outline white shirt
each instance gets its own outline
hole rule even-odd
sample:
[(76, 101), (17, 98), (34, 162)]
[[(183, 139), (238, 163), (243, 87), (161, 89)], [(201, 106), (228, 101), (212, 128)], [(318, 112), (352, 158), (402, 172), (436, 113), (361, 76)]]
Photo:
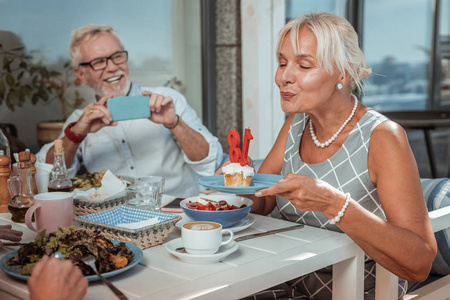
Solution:
[[(155, 175), (165, 177), (165, 188), (164, 193), (173, 196), (186, 197), (198, 195), (199, 187), (197, 181), (200, 177), (213, 175), (216, 169), (220, 167), (222, 161), (223, 151), (218, 139), (210, 133), (187, 102), (184, 96), (172, 89), (164, 87), (150, 88), (141, 88), (133, 83), (129, 95), (140, 95), (143, 90), (158, 94), (172, 97), (176, 112), (185, 123), (191, 128), (202, 135), (209, 144), (209, 152), (207, 157), (200, 161), (191, 161), (182, 150), (178, 142), (168, 129), (161, 124), (157, 124), (147, 119), (119, 121), (117, 126), (105, 127), (95, 133), (91, 133), (81, 142), (72, 165), (69, 169), (69, 176), (73, 177), (80, 168), (82, 161), (89, 173), (98, 172), (104, 169), (110, 170), (113, 174), (136, 177)], [(43, 146), (36, 156), (38, 161), (45, 162), (47, 153), (50, 148), (55, 143), (50, 143)], [(71, 122), (76, 122), (85, 110), (77, 109), (69, 117), (66, 121), (64, 128)], [(63, 132), (60, 137), (64, 136)]]

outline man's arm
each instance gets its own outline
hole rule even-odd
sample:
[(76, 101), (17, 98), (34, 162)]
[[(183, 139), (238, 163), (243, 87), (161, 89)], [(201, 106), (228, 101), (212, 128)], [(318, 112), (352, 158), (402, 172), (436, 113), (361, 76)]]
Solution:
[[(189, 126), (183, 119), (184, 116), (182, 112), (176, 111), (173, 97), (154, 93), (149, 91), (143, 91), (141, 95), (146, 95), (150, 96), (149, 103), (151, 114), (149, 118), (152, 122), (161, 124), (171, 131), (171, 132), (178, 141), (183, 151), (188, 159), (194, 162), (203, 160), (208, 156), (210, 145), (204, 136)], [(176, 97), (178, 93), (172, 95)], [(186, 102), (182, 104), (188, 106)], [(192, 115), (188, 117), (192, 119)], [(180, 98), (178, 101), (182, 101)]]
[[(79, 144), (75, 143), (71, 141), (65, 136), (62, 139), (63, 143), (64, 153), (64, 155), (66, 166), (70, 167), (74, 161), (77, 150), (78, 150)], [(48, 150), (46, 158), (46, 163), (51, 164), (55, 163), (54, 162), (54, 145)]]
[(192, 161), (198, 161), (202, 160), (208, 156), (209, 150), (209, 145), (205, 138), (202, 135), (191, 128), (179, 117), (175, 126), (166, 126), (176, 138), (187, 157)]

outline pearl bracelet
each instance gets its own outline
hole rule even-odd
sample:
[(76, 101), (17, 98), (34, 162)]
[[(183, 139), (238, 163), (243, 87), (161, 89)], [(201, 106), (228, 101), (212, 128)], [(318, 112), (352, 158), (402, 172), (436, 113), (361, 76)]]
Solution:
[(346, 210), (349, 204), (350, 200), (350, 193), (346, 193), (346, 201), (343, 207), (342, 208), (339, 212), (337, 216), (332, 219), (330, 219), (329, 223), (333, 225), (340, 221), (341, 217), (343, 217)]

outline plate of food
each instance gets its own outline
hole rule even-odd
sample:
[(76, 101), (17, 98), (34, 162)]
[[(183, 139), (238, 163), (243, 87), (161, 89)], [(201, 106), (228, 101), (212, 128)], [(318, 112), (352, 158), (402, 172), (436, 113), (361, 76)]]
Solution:
[(75, 227), (66, 227), (49, 234), (44, 231), (37, 236), (35, 241), (22, 246), (19, 250), (15, 250), (3, 256), (0, 260), (0, 269), (12, 277), (22, 280), (28, 280), (34, 266), (46, 252), (51, 255), (56, 252), (62, 253), (66, 258), (71, 260), (78, 266), (89, 281), (95, 281), (100, 279), (81, 261), (81, 258), (88, 255), (93, 255), (97, 258), (95, 263), (100, 273), (105, 277), (111, 277), (124, 272), (130, 269), (139, 263), (143, 257), (142, 250), (138, 247), (129, 243), (106, 239), (100, 234), (88, 230), (80, 229), (75, 229)]
[[(102, 185), (102, 179), (107, 171), (105, 169), (99, 172), (90, 173), (86, 173), (81, 175), (77, 175), (71, 179), (73, 187), (73, 189), (84, 190), (95, 188), (100, 188)], [(135, 178), (129, 176), (117, 175), (117, 178), (121, 180), (126, 186), (128, 188), (135, 182)]]
[(257, 191), (261, 189), (266, 188), (277, 183), (284, 177), (280, 175), (270, 174), (261, 174), (257, 173), (252, 177), (251, 182), (249, 186), (225, 186), (224, 180), (224, 175), (219, 175), (203, 177), (198, 180), (199, 184), (211, 189), (227, 193), (238, 194), (253, 194)]

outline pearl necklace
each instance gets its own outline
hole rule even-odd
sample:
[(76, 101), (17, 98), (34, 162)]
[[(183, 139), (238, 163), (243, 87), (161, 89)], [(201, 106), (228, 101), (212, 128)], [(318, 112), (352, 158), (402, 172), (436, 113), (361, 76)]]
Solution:
[(316, 146), (322, 148), (329, 146), (337, 137), (354, 116), (357, 107), (358, 101), (356, 97), (357, 96), (352, 95), (355, 99), (355, 103), (351, 113), (350, 115), (338, 130), (330, 139), (323, 143), (320, 143), (314, 133), (313, 125), (311, 119), (309, 121), (310, 134)]

